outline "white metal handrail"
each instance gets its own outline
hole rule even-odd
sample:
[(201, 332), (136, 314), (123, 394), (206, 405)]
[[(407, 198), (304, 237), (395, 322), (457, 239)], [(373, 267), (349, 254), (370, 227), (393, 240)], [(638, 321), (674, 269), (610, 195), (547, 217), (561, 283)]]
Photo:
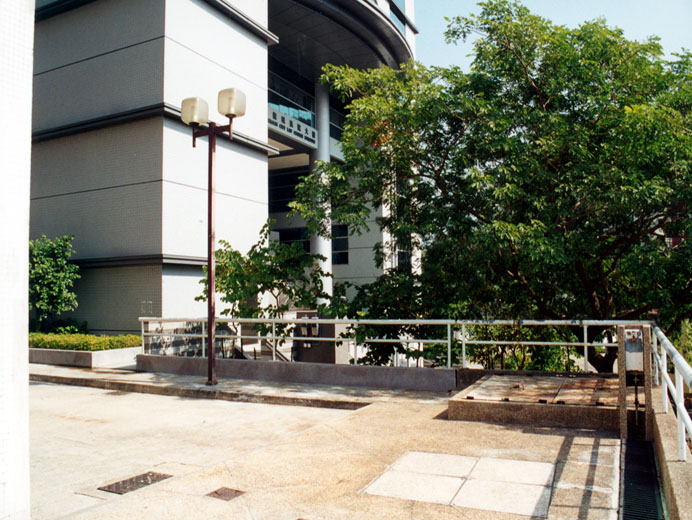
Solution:
[[(685, 359), (672, 344), (656, 324), (652, 324), (654, 335), (661, 350), (659, 354), (657, 347), (653, 349), (656, 366), (656, 374), (661, 376), (662, 397), (664, 413), (668, 412), (669, 391), (676, 406), (679, 458), (684, 462), (687, 458), (686, 438), (689, 437), (692, 441), (692, 421), (689, 414), (684, 405), (684, 382), (688, 387), (692, 387), (692, 369)], [(669, 362), (673, 364), (674, 370), (675, 384), (671, 379), (668, 373)]]

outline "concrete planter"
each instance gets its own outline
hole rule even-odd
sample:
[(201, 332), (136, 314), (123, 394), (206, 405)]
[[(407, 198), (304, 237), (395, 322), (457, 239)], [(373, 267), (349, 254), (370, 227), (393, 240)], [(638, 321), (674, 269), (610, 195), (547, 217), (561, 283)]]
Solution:
[[(321, 384), (329, 385), (410, 390), (448, 391), (456, 388), (456, 370), (444, 368), (410, 368), (343, 365), (316, 363), (238, 360), (237, 359), (216, 359), (217, 377), (292, 383)], [(137, 355), (137, 371), (203, 376), (207, 375), (207, 360), (203, 358), (145, 355)]]
[(33, 363), (87, 368), (133, 366), (136, 364), (136, 356), (142, 353), (142, 346), (126, 348), (97, 351), (84, 351), (29, 348), (29, 362)]

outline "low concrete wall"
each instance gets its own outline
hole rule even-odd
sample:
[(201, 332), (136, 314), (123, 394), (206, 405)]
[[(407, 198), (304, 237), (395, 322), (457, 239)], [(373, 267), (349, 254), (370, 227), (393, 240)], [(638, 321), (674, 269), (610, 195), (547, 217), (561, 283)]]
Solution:
[(692, 456), (688, 448), (687, 452), (687, 462), (680, 461), (678, 456), (677, 435), (677, 424), (672, 405), (670, 405), (668, 414), (663, 413), (661, 387), (656, 387), (653, 393), (654, 415), (653, 442), (664, 495), (668, 518), (672, 520), (692, 520)]
[[(292, 383), (324, 384), (329, 385), (397, 389), (440, 391), (448, 391), (456, 388), (456, 370), (444, 368), (433, 369), (427, 368), (411, 368), (341, 365), (294, 362), (254, 361), (230, 359), (216, 359), (217, 378), (233, 378)], [(155, 372), (202, 376), (207, 374), (207, 360), (202, 358), (193, 358), (170, 356), (137, 355), (137, 370), (143, 372)]]
[(136, 364), (136, 356), (142, 353), (142, 346), (129, 348), (105, 350), (101, 351), (83, 351), (29, 348), (29, 363), (90, 368), (107, 367), (132, 366)]

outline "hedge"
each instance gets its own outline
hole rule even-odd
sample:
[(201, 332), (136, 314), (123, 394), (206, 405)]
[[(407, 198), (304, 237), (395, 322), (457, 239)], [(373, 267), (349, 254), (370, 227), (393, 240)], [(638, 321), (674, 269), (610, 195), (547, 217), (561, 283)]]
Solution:
[(133, 335), (105, 336), (100, 336), (85, 334), (59, 334), (29, 333), (29, 347), (36, 348), (66, 350), (93, 351), (116, 349), (141, 346), (141, 336)]

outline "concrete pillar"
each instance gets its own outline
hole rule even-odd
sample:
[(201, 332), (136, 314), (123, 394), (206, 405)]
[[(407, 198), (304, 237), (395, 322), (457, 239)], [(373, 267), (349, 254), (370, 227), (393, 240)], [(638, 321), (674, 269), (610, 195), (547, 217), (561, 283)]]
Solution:
[(0, 519), (28, 519), (30, 515), (29, 489), (28, 360), (28, 260), (31, 136), (33, 53), (34, 14), (35, 4), (33, 0), (0, 0), (0, 68), (3, 72), (3, 124), (0, 131), (0, 151), (3, 163), (3, 187), (0, 191), (0, 222), (4, 223), (0, 251), (0, 328), (4, 336), (0, 374)]
[[(330, 151), (330, 133), (329, 90), (327, 86), (322, 84), (316, 84), (315, 89), (315, 103), (316, 125), (318, 140), (318, 148), (311, 153), (310, 168), (314, 168), (315, 161), (329, 162), (331, 158)], [(319, 265), (326, 273), (332, 273), (332, 246), (331, 239), (327, 239), (319, 236), (311, 236), (311, 252), (323, 256), (327, 259)], [(331, 277), (323, 280), (325, 293), (333, 295), (333, 285)]]

